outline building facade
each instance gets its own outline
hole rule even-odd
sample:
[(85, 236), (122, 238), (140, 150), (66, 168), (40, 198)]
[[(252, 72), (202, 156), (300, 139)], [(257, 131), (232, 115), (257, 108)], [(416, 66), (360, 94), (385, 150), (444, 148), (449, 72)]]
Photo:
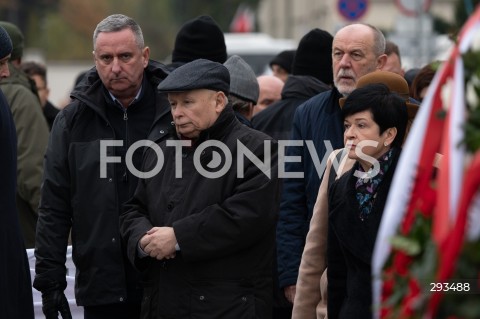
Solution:
[[(316, 27), (326, 30), (333, 34), (344, 25), (354, 22), (360, 22), (372, 24), (384, 31), (387, 37), (397, 43), (406, 63), (406, 67), (420, 66), (431, 60), (438, 58), (438, 51), (444, 49), (436, 48), (436, 38), (433, 29), (433, 16), (441, 18), (450, 23), (454, 20), (455, 7), (458, 0), (377, 0), (349, 1), (355, 5), (361, 2), (367, 4), (364, 14), (355, 20), (349, 20), (340, 13), (339, 5), (348, 1), (340, 0), (262, 0), (259, 5), (258, 15), (258, 24), (260, 31), (281, 38), (292, 38), (298, 42), (301, 37), (311, 29)], [(427, 11), (417, 15), (416, 13), (428, 7)], [(415, 48), (416, 52), (412, 52), (411, 47)]]

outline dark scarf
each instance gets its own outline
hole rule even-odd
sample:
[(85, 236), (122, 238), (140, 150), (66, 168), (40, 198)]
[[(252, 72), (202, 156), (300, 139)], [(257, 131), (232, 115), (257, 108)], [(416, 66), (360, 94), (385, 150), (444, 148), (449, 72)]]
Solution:
[(355, 185), (356, 193), (356, 198), (359, 204), (360, 211), (359, 216), (361, 221), (367, 220), (370, 214), (377, 195), (377, 190), (382, 181), (384, 176), (393, 162), (393, 147), (378, 159), (379, 166), (377, 171), (373, 167), (367, 172), (365, 172), (361, 165), (357, 164), (357, 170), (361, 172), (363, 176), (359, 177)]

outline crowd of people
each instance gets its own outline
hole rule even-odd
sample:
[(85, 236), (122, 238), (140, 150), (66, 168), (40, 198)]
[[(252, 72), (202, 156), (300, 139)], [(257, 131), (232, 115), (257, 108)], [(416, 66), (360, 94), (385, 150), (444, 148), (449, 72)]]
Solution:
[[(24, 41), (22, 32), (10, 22), (0, 22), (0, 138), (2, 173), (0, 208), (2, 219), (2, 259), (0, 275), (0, 318), (33, 318), (31, 287), (41, 292), (45, 318), (72, 318), (66, 296), (66, 247), (72, 245), (75, 268), (75, 298), (87, 319), (104, 318), (323, 318), (372, 318), (371, 279), (371, 258), (378, 228), (402, 145), (436, 69), (432, 64), (409, 70), (402, 68), (400, 50), (376, 26), (360, 23), (348, 24), (333, 34), (315, 27), (302, 37), (296, 50), (282, 51), (270, 63), (272, 74), (258, 76), (240, 56), (227, 54), (223, 32), (211, 16), (200, 16), (185, 23), (178, 32), (169, 65), (152, 60), (139, 23), (127, 16), (115, 13), (100, 21), (93, 31), (94, 67), (79, 75), (66, 106), (60, 110), (49, 101), (46, 65), (22, 60)], [(24, 248), (35, 248), (35, 278), (30, 277)], [(344, 164), (338, 171), (336, 162)]]

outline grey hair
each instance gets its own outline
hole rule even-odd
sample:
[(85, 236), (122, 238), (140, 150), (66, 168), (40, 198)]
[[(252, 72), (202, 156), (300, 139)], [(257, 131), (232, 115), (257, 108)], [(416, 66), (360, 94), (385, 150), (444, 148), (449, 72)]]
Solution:
[(374, 42), (373, 51), (376, 57), (377, 57), (385, 53), (386, 44), (386, 40), (384, 34), (376, 27), (370, 24), (366, 23), (364, 25), (368, 26), (373, 32), (374, 38)]
[(252, 103), (252, 102), (244, 100), (244, 99), (238, 97), (231, 94), (229, 96), (229, 100), (232, 104), (232, 106), (233, 110), (243, 114), (244, 113), (248, 110)]
[(144, 40), (142, 31), (140, 26), (131, 18), (122, 14), (114, 14), (107, 17), (99, 23), (94, 31), (93, 36), (93, 47), (95, 51), (96, 46), (96, 42), (98, 35), (102, 32), (116, 32), (121, 31), (125, 29), (131, 29), (134, 34), (136, 43), (139, 49), (144, 49)]

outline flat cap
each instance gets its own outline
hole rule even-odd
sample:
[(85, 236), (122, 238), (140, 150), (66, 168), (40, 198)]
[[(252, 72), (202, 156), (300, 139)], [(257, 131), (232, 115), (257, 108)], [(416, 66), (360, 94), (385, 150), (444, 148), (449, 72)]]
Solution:
[(257, 103), (259, 96), (259, 85), (254, 71), (240, 56), (236, 55), (232, 55), (224, 64), (229, 71), (230, 75), (230, 94), (247, 101), (249, 101), (255, 104)]
[(228, 69), (223, 64), (205, 59), (198, 59), (181, 66), (172, 71), (158, 86), (158, 90), (162, 92), (181, 92), (199, 89), (207, 89), (215, 91), (221, 91), (228, 95), (230, 90), (230, 75)]

